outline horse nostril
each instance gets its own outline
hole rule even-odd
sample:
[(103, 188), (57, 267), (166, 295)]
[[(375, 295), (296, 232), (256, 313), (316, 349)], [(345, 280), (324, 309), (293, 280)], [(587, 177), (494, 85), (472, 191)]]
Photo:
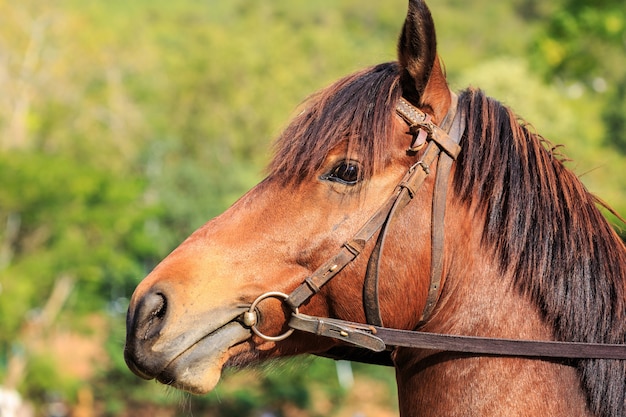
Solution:
[(163, 293), (159, 292), (152, 292), (145, 295), (137, 309), (136, 322), (136, 337), (141, 340), (147, 340), (157, 335), (162, 327), (163, 322), (167, 312), (167, 299)]
[(160, 319), (164, 317), (167, 310), (167, 300), (163, 294), (161, 293), (156, 293), (157, 296), (161, 298), (161, 300), (152, 313), (153, 316)]
[(157, 360), (153, 360), (151, 353), (153, 345), (159, 341), (160, 334), (166, 323), (168, 310), (168, 300), (164, 292), (154, 289), (138, 298), (135, 304), (131, 303), (128, 309), (126, 342), (124, 350), (124, 357), (127, 364), (132, 371), (139, 376), (146, 379), (154, 378), (162, 369), (162, 364)]

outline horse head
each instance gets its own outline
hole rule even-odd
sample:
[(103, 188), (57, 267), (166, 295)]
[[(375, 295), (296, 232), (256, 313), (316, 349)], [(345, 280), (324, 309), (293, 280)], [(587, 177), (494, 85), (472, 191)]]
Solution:
[[(290, 293), (359, 229), (393, 191), (407, 170), (417, 159), (416, 153), (407, 151), (414, 138), (406, 122), (394, 110), (402, 94), (439, 123), (446, 115), (451, 102), (451, 94), (437, 57), (434, 25), (430, 14), (423, 2), (412, 1), (399, 43), (399, 63), (384, 64), (347, 77), (309, 99), (303, 109), (279, 139), (269, 175), (226, 211), (197, 230), (157, 266), (137, 287), (130, 303), (125, 356), (131, 370), (145, 378), (153, 378), (193, 392), (207, 392), (216, 385), (225, 364), (241, 364), (270, 357), (312, 352), (322, 354), (337, 345), (337, 341), (296, 334), (281, 342), (262, 340), (241, 322), (241, 316), (259, 295), (272, 291)], [(384, 252), (395, 253), (385, 259), (381, 267), (388, 272), (389, 278), (381, 281), (381, 308), (385, 323), (397, 328), (413, 328), (425, 301), (427, 275), (420, 285), (405, 285), (429, 270), (430, 200), (432, 181), (427, 180), (422, 195), (392, 227)], [(368, 257), (362, 256), (342, 271), (340, 276), (304, 305), (300, 309), (308, 314), (365, 322), (361, 290)], [(279, 299), (268, 299), (258, 304), (259, 327), (266, 335), (277, 335), (285, 331), (289, 311)], [(398, 296), (397, 288), (403, 288), (402, 296), (416, 301), (412, 307), (397, 312), (393, 298)], [(365, 247), (365, 252), (372, 251), (373, 241)]]

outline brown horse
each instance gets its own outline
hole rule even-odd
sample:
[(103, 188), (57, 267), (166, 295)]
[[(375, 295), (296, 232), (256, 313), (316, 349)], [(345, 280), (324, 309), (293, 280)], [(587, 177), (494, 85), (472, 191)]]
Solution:
[[(316, 320), (317, 332), (327, 337), (289, 328), (291, 317), (317, 316), (441, 334), (616, 344), (626, 343), (626, 248), (596, 207), (597, 201), (539, 135), (530, 132), (507, 107), (471, 88), (456, 96), (450, 92), (436, 52), (435, 28), (430, 13), (422, 1), (412, 1), (400, 39), (398, 62), (382, 64), (347, 77), (311, 97), (278, 140), (268, 176), (230, 208), (195, 232), (155, 268), (136, 289), (129, 306), (125, 358), (135, 374), (198, 394), (213, 390), (224, 368), (272, 358), (306, 353), (390, 363), (396, 368), (401, 416), (626, 416), (626, 360), (566, 359), (471, 353), (399, 346), (372, 357), (341, 340), (351, 336), (350, 328), (338, 326), (335, 335)], [(414, 182), (415, 171), (424, 178)]]

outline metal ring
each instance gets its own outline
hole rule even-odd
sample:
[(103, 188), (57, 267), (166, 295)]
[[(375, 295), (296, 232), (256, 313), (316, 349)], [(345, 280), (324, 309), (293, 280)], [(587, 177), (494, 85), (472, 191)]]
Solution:
[[(284, 293), (276, 291), (271, 291), (273, 292), (268, 292), (261, 295), (252, 303), (247, 313), (252, 314), (256, 316), (256, 306), (263, 300), (267, 298), (277, 298), (285, 300), (288, 298), (288, 295)], [(264, 334), (256, 327), (258, 323), (255, 323), (250, 326), (251, 330), (258, 336), (263, 339), (267, 341), (280, 341), (285, 339), (291, 335), (294, 331), (293, 327), (284, 333), (280, 335), (276, 336), (269, 336)], [(297, 306), (293, 310), (297, 315), (299, 312)]]

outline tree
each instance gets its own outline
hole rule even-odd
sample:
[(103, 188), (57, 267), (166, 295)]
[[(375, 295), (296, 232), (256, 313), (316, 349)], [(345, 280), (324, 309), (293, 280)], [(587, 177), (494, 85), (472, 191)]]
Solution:
[[(578, 79), (592, 84), (597, 77), (602, 77), (610, 81), (615, 81), (621, 78), (623, 66), (617, 65), (625, 63), (626, 41), (626, 10), (621, 0), (603, 0), (592, 2), (581, 0), (563, 0), (553, 6), (546, 17), (548, 22), (535, 41), (536, 50), (548, 74), (570, 79)], [(596, 85), (597, 90), (602, 86)]]
[(626, 153), (626, 77), (623, 72), (626, 62), (626, 9), (622, 0), (604, 0), (593, 2), (582, 0), (564, 0), (547, 15), (548, 23), (535, 41), (535, 62), (550, 79), (558, 78), (569, 84), (578, 83), (597, 93), (606, 93), (603, 97), (604, 104), (603, 117), (605, 124), (605, 142), (614, 146), (623, 153)]
[(12, 151), (0, 153), (0, 178), (7, 179), (0, 188), (0, 222), (7, 226), (0, 229), (0, 246), (2, 250), (2, 264), (0, 268), (0, 345), (5, 356), (4, 366), (0, 368), (0, 380), (3, 384), (16, 385), (31, 399), (44, 397), (47, 390), (74, 387), (76, 383), (65, 378), (55, 362), (45, 354), (49, 342), (59, 328), (78, 329), (84, 316), (107, 310), (132, 290), (138, 278), (145, 274), (144, 262), (162, 255), (158, 250), (157, 240), (149, 227), (149, 219), (158, 213), (158, 208), (143, 201), (144, 181), (126, 176), (119, 178), (112, 174), (65, 158), (29, 152)]

